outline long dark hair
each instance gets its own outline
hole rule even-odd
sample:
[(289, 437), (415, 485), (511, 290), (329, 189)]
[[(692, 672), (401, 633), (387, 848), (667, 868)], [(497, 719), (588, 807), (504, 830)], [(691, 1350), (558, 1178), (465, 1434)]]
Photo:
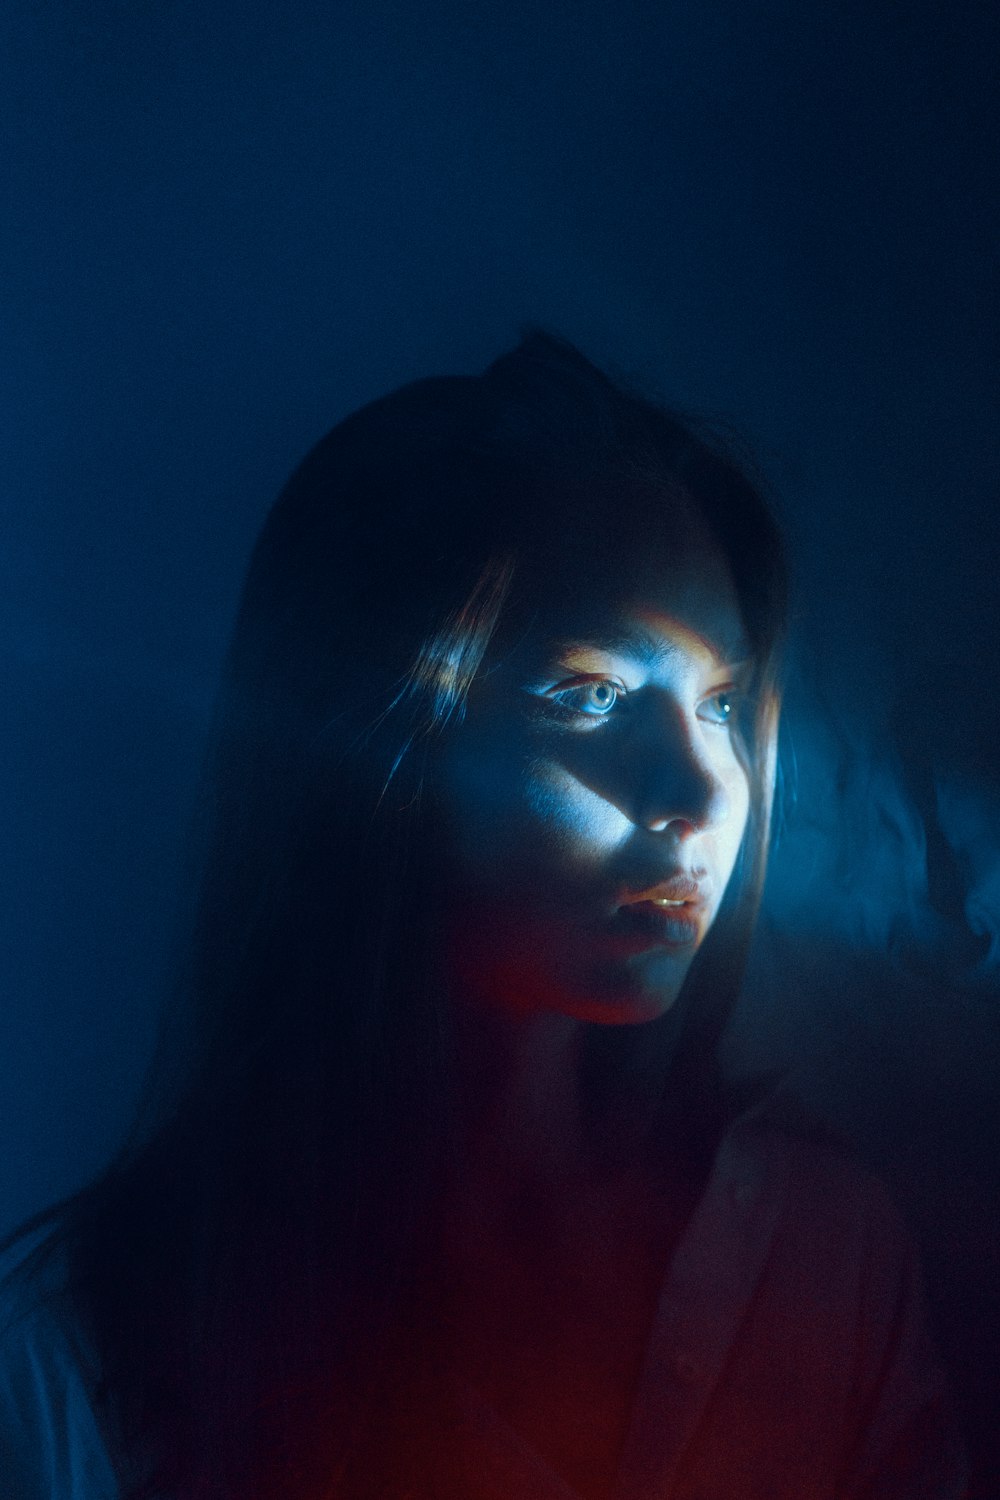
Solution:
[(448, 1125), (449, 1035), (435, 974), (435, 832), (425, 806), (428, 758), (460, 721), (470, 685), (499, 636), (521, 628), (564, 549), (593, 553), (609, 527), (668, 540), (677, 505), (693, 503), (728, 560), (758, 668), (741, 741), (751, 781), (751, 816), (736, 877), (685, 986), (685, 1027), (664, 1093), (713, 1131), (725, 1114), (714, 1051), (739, 985), (763, 882), (773, 787), (785, 578), (781, 543), (758, 484), (723, 441), (601, 372), (571, 345), (535, 330), (479, 377), (433, 378), (407, 386), (340, 422), (306, 458), (271, 510), (253, 554), (218, 702), (197, 822), (202, 856), (193, 928), (138, 1120), (119, 1154), (97, 1181), (24, 1227), (52, 1229), (41, 1253), (64, 1250), (73, 1305), (100, 1356), (104, 1382), (96, 1395), (130, 1496), (293, 1498), (335, 1488), (376, 1404), (394, 1318), (414, 1288), (415, 1253), (435, 1200)]

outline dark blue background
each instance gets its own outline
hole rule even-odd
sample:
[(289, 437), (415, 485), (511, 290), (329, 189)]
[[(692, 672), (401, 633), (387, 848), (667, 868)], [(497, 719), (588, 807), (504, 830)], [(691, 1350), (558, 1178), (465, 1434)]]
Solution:
[(2, 12), (0, 359), (3, 470), (0, 629), (7, 724), (0, 773), (4, 843), (1, 1218), (8, 1225), (99, 1166), (128, 1116), (150, 1040), (179, 878), (181, 842), (219, 662), (251, 539), (281, 480), (309, 443), (351, 407), (418, 374), (478, 369), (535, 320), (688, 407), (730, 419), (751, 435), (777, 489), (798, 569), (795, 662), (783, 754), (784, 824), (758, 957), (734, 1040), (745, 1059), (796, 1058), (810, 1100), (888, 1173), (925, 1245), (943, 1341), (969, 1389), (982, 1386), (1000, 1254), (994, 1211), (998, 1128), (1000, 860), (996, 470), (997, 24), (991, 7), (964, 3), (508, 0), (503, 4), (62, 3), (9, 0)]

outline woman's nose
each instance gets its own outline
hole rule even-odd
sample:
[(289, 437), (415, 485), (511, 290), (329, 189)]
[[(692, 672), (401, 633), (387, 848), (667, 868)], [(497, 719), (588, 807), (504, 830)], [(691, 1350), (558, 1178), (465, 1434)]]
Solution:
[(672, 827), (678, 833), (707, 830), (725, 823), (731, 811), (731, 800), (726, 785), (705, 749), (699, 742), (698, 729), (675, 728), (674, 732), (661, 738), (646, 751), (640, 776), (636, 810), (636, 822), (653, 832), (662, 832)]

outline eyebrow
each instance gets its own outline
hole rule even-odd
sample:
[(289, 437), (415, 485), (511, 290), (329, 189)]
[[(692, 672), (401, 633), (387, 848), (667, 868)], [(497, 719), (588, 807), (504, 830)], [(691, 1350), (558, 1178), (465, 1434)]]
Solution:
[[(643, 630), (612, 630), (588, 637), (560, 637), (553, 643), (560, 654), (593, 651), (632, 656), (644, 666), (653, 667), (669, 658), (676, 648), (672, 642), (659, 639)], [(742, 666), (751, 663), (753, 653), (746, 637), (741, 631), (721, 637), (711, 638), (697, 631), (688, 630), (712, 655), (720, 665)]]

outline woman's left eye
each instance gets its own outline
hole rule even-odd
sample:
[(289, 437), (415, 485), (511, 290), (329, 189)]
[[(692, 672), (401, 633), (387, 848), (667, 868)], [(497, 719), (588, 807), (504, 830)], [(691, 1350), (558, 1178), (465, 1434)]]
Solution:
[(606, 717), (625, 694), (624, 688), (608, 679), (594, 679), (586, 682), (556, 690), (549, 694), (552, 701), (589, 717)]
[(697, 711), (698, 717), (704, 721), (716, 725), (727, 725), (735, 720), (736, 701), (736, 694), (731, 690), (722, 690), (699, 703)]

